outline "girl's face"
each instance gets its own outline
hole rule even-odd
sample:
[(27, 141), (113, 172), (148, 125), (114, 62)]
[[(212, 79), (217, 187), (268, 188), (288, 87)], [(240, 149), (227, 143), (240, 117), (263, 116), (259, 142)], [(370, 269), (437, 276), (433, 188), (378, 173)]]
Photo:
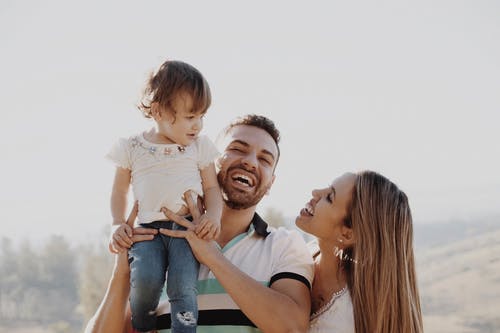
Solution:
[(321, 241), (338, 243), (339, 238), (342, 238), (346, 227), (344, 226), (343, 221), (347, 214), (347, 210), (353, 193), (356, 177), (353, 173), (347, 173), (333, 181), (329, 187), (312, 191), (312, 198), (300, 212), (296, 219), (296, 225), (304, 231), (315, 236)]
[(153, 111), (153, 117), (157, 124), (157, 134), (166, 141), (163, 143), (175, 143), (180, 145), (187, 146), (194, 142), (203, 128), (203, 121), (204, 113), (193, 113), (192, 111), (193, 101), (191, 95), (184, 93), (180, 93), (173, 101), (168, 109), (158, 106), (157, 110)]

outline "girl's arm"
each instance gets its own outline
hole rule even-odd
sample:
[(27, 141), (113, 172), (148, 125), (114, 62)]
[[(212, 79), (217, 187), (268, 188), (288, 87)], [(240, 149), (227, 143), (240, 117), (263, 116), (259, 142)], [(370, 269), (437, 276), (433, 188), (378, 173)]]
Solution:
[(109, 248), (111, 252), (116, 253), (121, 252), (132, 245), (132, 225), (128, 225), (125, 217), (127, 206), (127, 199), (130, 185), (131, 175), (131, 171), (128, 169), (117, 167), (114, 180), (111, 197), (111, 212), (113, 220)]
[(204, 216), (200, 219), (200, 223), (197, 227), (196, 232), (199, 237), (209, 240), (217, 237), (220, 231), (220, 223), (223, 203), (221, 191), (217, 179), (214, 162), (209, 164), (209, 165), (200, 171), (200, 173), (202, 180), (202, 185), (204, 193), (204, 203), (206, 210)]

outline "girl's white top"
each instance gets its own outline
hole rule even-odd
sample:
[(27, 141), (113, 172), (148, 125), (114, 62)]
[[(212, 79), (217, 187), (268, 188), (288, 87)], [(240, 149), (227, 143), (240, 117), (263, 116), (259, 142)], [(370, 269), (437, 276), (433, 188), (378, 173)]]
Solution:
[(164, 206), (174, 212), (178, 212), (185, 203), (182, 195), (189, 189), (201, 196), (203, 195), (200, 171), (209, 165), (219, 154), (214, 144), (205, 136), (200, 136), (190, 145), (185, 147), (175, 144), (156, 144), (148, 141), (140, 134), (135, 136), (120, 139), (114, 145), (106, 157), (110, 159), (119, 167), (131, 170), (131, 182), (135, 200), (139, 200), (139, 210), (137, 223), (147, 223), (159, 220), (165, 220), (165, 215), (159, 210)]
[(309, 333), (325, 333), (329, 332), (342, 333), (354, 333), (354, 321), (352, 300), (348, 289), (346, 288), (341, 294), (335, 297), (335, 296), (325, 305), (311, 316), (310, 323)]

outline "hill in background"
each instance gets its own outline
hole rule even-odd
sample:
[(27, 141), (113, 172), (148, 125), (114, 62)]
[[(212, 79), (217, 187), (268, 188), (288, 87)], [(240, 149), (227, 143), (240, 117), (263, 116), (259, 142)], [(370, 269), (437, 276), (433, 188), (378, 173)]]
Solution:
[[(500, 304), (500, 224), (482, 223), (457, 223), (454, 228), (429, 227), (425, 234), (437, 233), (432, 236), (442, 245), (424, 246), (420, 243), (420, 249), (417, 253), (417, 268), (424, 321), (425, 332), (455, 333), (460, 332), (500, 332), (500, 318), (499, 314)], [(450, 237), (458, 238), (450, 241)]]

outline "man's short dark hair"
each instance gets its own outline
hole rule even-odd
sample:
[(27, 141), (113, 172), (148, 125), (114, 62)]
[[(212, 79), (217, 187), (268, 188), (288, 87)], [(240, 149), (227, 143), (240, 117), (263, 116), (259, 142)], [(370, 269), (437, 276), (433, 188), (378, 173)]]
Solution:
[(279, 143), (280, 139), (280, 132), (276, 127), (273, 121), (266, 117), (261, 115), (250, 114), (239, 117), (234, 120), (225, 128), (221, 134), (225, 136), (233, 127), (241, 125), (253, 126), (261, 129), (267, 132), (273, 139), (276, 145), (278, 151), (278, 155), (277, 159), (279, 159), (280, 153)]

